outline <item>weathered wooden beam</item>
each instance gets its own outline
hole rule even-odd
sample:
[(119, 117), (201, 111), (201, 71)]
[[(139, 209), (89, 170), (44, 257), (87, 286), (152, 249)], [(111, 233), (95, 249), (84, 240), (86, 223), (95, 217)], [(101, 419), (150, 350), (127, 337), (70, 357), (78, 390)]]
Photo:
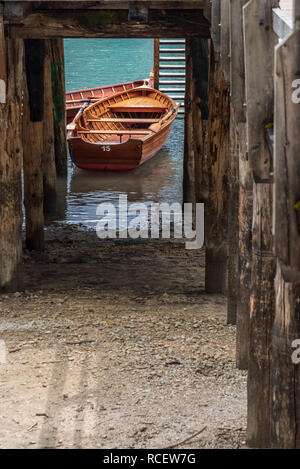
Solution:
[(44, 246), (44, 226), (43, 203), (43, 168), (42, 164), (44, 147), (43, 140), (44, 98), (44, 73), (45, 45), (43, 40), (25, 40), (25, 70), (26, 78), (24, 86), (23, 117), (23, 161), (24, 183), (24, 200), (26, 220), (26, 247), (31, 250), (42, 250)]
[(275, 248), (277, 259), (277, 271), (275, 284), (276, 292), (276, 309), (272, 340), (271, 385), (271, 448), (277, 448), (300, 449), (300, 419), (299, 415), (300, 401), (300, 376), (299, 353), (299, 344), (300, 332), (300, 186), (300, 161), (299, 156), (300, 150), (299, 129), (297, 124), (300, 118), (299, 81), (300, 39), (300, 8), (298, 0), (294, 5), (294, 11), (295, 29), (293, 34), (276, 48), (275, 103), (275, 199), (274, 218)]
[(5, 51), (5, 62), (7, 73), (7, 83), (5, 101), (0, 103), (0, 205), (0, 290), (16, 291), (22, 289), (23, 283), (22, 258), (22, 194), (21, 181), (22, 159), (22, 133), (21, 122), (23, 65), (23, 41), (8, 39), (2, 47)]
[(160, 47), (159, 42), (159, 38), (155, 38), (153, 42), (153, 60), (154, 80), (154, 88), (157, 89), (159, 88), (159, 49)]
[[(62, 9), (67, 10), (76, 8), (77, 9), (118, 9), (129, 10), (130, 4), (136, 0), (100, 0), (94, 1), (88, 0), (82, 1), (78, 0), (68, 1), (60, 1), (38, 0), (37, 4), (40, 9)], [(203, 9), (207, 7), (208, 0), (146, 0), (151, 9), (179, 10), (190, 9)], [(25, 0), (25, 3), (32, 3), (32, 0)]]
[(275, 273), (275, 261), (273, 251), (272, 222), (273, 191), (271, 174), (273, 165), (272, 158), (265, 136), (265, 125), (269, 122), (272, 126), (274, 109), (274, 82), (273, 78), (274, 62), (274, 49), (277, 39), (272, 29), (272, 8), (278, 6), (278, 1), (270, 0), (251, 0), (244, 8), (245, 63), (246, 69), (246, 91), (248, 146), (250, 167), (253, 173), (254, 187), (252, 247), (252, 281), (250, 319), (250, 343), (248, 375), (248, 444), (252, 447), (268, 447), (270, 430), (270, 369), (271, 335), (275, 309), (274, 277)]
[(192, 112), (193, 92), (192, 83), (193, 75), (193, 60), (190, 48), (190, 39), (186, 39), (186, 77), (185, 100), (184, 143), (183, 181), (183, 203), (195, 203), (195, 182), (194, 159), (193, 132), (193, 116)]
[(52, 94), (54, 113), (54, 124), (55, 146), (55, 156), (57, 176), (65, 177), (67, 174), (67, 152), (66, 129), (65, 97), (65, 79), (64, 56), (64, 45), (62, 39), (51, 39), (49, 43), (51, 48), (51, 70)]
[(220, 62), (220, 54), (214, 51), (213, 44), (210, 51), (210, 66), (208, 92), (208, 102), (209, 114), (207, 128), (206, 163), (206, 177), (209, 182), (209, 195), (205, 204), (205, 236), (206, 258), (205, 285), (207, 293), (221, 293), (226, 294), (227, 288), (228, 244), (228, 193), (229, 161), (230, 115), (230, 95), (229, 84), (225, 79)]
[(143, 37), (147, 38), (160, 37), (210, 37), (210, 23), (204, 18), (202, 10), (149, 10), (149, 17), (147, 23), (140, 24), (137, 22), (128, 21), (128, 12), (125, 10), (96, 10), (86, 11), (74, 10), (40, 10), (26, 17), (21, 24), (7, 24), (7, 33), (10, 37), (33, 38), (53, 38), (76, 37)]
[(236, 134), (235, 140), (237, 147), (232, 154), (233, 158), (238, 158), (237, 162), (232, 160), (232, 167), (237, 168), (235, 173), (238, 179), (233, 178), (231, 182), (233, 197), (237, 197), (235, 201), (231, 199), (232, 219), (236, 217), (237, 221), (233, 220), (233, 229), (238, 231), (232, 233), (229, 249), (230, 255), (234, 257), (232, 261), (233, 268), (237, 269), (236, 275), (237, 280), (228, 294), (232, 297), (231, 306), (236, 308), (237, 339), (236, 356), (237, 367), (241, 369), (247, 369), (249, 348), (249, 322), (250, 308), (249, 304), (250, 294), (251, 250), (251, 234), (247, 231), (252, 223), (252, 202), (251, 191), (252, 187), (250, 171), (247, 165), (246, 125), (245, 108), (245, 75), (244, 52), (243, 17), (242, 9), (247, 0), (230, 0), (230, 46), (231, 50), (230, 73), (231, 105), (233, 110), (232, 133)]
[(237, 314), (238, 290), (238, 286), (239, 282), (238, 277), (238, 259), (239, 237), (239, 225), (238, 221), (239, 199), (239, 139), (238, 128), (235, 122), (233, 109), (231, 107), (230, 120), (230, 127), (229, 172), (229, 182), (228, 186), (229, 194), (228, 227), (228, 281), (227, 304), (227, 324), (236, 324)]
[(54, 119), (54, 111), (52, 91), (52, 69), (51, 71), (52, 55), (51, 40), (45, 40), (45, 63), (44, 86), (44, 108), (43, 131), (44, 148), (43, 153), (43, 178), (44, 200), (44, 212), (53, 212), (56, 205), (56, 174), (55, 151)]

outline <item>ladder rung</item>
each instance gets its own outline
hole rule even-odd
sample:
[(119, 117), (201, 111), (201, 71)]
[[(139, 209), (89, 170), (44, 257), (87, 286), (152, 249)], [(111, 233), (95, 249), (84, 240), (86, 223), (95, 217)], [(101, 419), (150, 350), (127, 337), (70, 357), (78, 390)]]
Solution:
[(176, 56), (172, 57), (160, 57), (159, 60), (162, 61), (185, 61), (185, 56), (181, 56), (175, 57)]
[(171, 49), (167, 48), (169, 49), (159, 49), (159, 52), (162, 53), (184, 53), (185, 51), (185, 49)]
[(185, 90), (186, 89), (180, 88), (170, 88), (160, 87), (159, 90), (163, 92), (181, 93), (183, 92), (184, 94)]
[(161, 70), (185, 70), (185, 65), (160, 65), (159, 68)]
[(174, 95), (170, 97), (173, 99), (184, 99), (184, 94), (180, 94), (182, 95)]
[(186, 74), (185, 73), (175, 72), (163, 72), (159, 73), (159, 76), (162, 77), (173, 77), (178, 78), (185, 77)]
[(176, 40), (161, 40), (160, 38), (160, 44), (185, 44), (185, 39), (179, 40), (180, 39)]
[(159, 82), (161, 83), (159, 84), (164, 85), (183, 85), (183, 87), (186, 83), (186, 81), (185, 80), (179, 81), (181, 80), (164, 80)]

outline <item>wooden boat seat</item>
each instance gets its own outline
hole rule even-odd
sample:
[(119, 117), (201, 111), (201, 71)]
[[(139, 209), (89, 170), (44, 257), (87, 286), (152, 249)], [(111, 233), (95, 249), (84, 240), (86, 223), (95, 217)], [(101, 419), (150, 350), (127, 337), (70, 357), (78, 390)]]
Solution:
[(86, 122), (105, 122), (124, 123), (137, 123), (146, 124), (150, 123), (150, 124), (159, 122), (159, 120), (157, 119), (152, 119), (144, 118), (146, 119), (140, 118), (94, 118), (85, 119), (88, 121)]
[(165, 112), (168, 106), (166, 106), (155, 99), (147, 96), (139, 96), (132, 98), (128, 99), (112, 104), (108, 106), (112, 111), (117, 112)]
[(145, 130), (139, 129), (135, 129), (137, 130), (85, 130), (77, 131), (77, 134), (101, 134), (122, 135), (147, 135), (155, 131), (146, 129)]
[(166, 108), (168, 107), (152, 106), (126, 106), (118, 105), (120, 106), (113, 105), (108, 107), (116, 112), (161, 112), (165, 112)]

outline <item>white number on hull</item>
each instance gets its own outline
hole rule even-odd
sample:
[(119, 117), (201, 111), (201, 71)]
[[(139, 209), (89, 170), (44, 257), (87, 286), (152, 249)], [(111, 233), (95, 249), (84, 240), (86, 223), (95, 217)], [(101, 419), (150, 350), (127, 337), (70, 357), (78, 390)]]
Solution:
[(102, 151), (104, 151), (109, 152), (111, 149), (109, 145), (103, 145), (102, 147)]

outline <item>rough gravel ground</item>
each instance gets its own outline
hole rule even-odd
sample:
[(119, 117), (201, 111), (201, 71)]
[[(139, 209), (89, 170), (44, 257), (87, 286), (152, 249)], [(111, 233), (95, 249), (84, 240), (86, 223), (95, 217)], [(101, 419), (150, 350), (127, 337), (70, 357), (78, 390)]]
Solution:
[(47, 250), (42, 254), (25, 253), (25, 292), (0, 295), (0, 336), (7, 348), (6, 363), (0, 363), (0, 448), (166, 448), (184, 440), (203, 429), (202, 433), (177, 448), (245, 448), (246, 412), (246, 373), (235, 369), (235, 327), (226, 325), (226, 298), (221, 295), (206, 295), (203, 288), (204, 256), (203, 251), (187, 251), (180, 241), (99, 241), (94, 234), (71, 228), (47, 232)]

